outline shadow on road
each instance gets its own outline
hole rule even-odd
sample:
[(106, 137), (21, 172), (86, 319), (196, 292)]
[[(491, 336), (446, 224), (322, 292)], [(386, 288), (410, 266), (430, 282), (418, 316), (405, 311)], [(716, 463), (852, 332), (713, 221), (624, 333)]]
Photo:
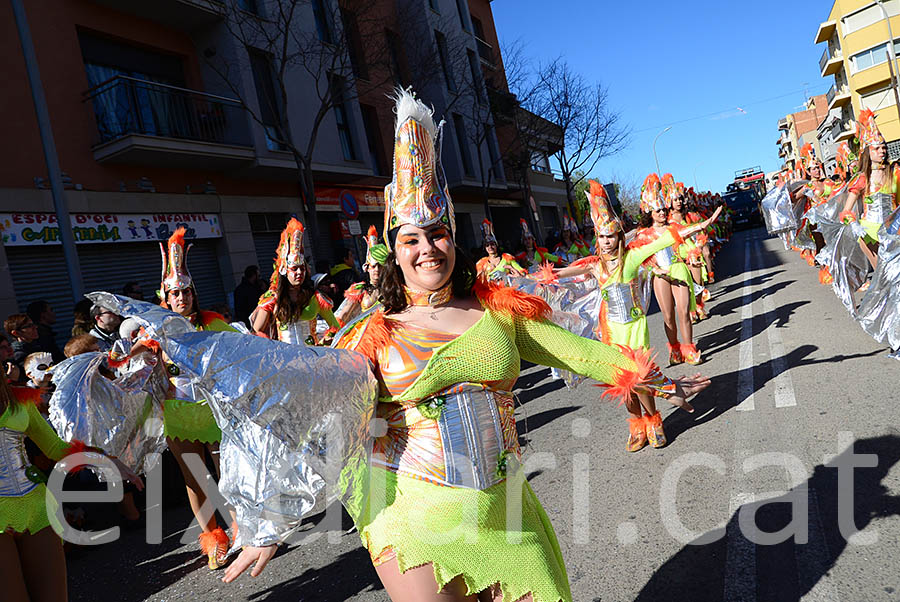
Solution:
[[(730, 517), (726, 527), (713, 530), (686, 545), (659, 568), (635, 598), (636, 602), (652, 602), (675, 599), (697, 602), (718, 602), (724, 599), (728, 540), (739, 549), (750, 549), (749, 557), (734, 558), (741, 565), (737, 569), (752, 571), (746, 584), (756, 591), (730, 592), (732, 599), (751, 599), (760, 601), (797, 602), (812, 591), (830, 571), (849, 543), (841, 533), (838, 495), (852, 486), (852, 514), (856, 530), (864, 530), (877, 518), (900, 515), (900, 496), (890, 495), (882, 481), (900, 458), (900, 436), (894, 431), (881, 436), (859, 440), (855, 445), (827, 464), (816, 465), (811, 477), (783, 496), (744, 505)], [(743, 536), (738, 519), (740, 512), (754, 512), (756, 528), (765, 533), (774, 533), (794, 522), (808, 518), (808, 543), (798, 545), (792, 537), (776, 545), (757, 545)], [(847, 467), (852, 463), (851, 454), (870, 454), (877, 457), (877, 467), (855, 468), (852, 482), (843, 474), (839, 480), (837, 465)], [(808, 517), (792, 516), (792, 500), (809, 495)], [(859, 593), (858, 599), (872, 599), (879, 594), (871, 590)], [(815, 599), (834, 599), (820, 591), (814, 595)], [(870, 589), (881, 586), (869, 583)], [(880, 594), (889, 595), (889, 588)], [(829, 583), (822, 587), (835, 587)]]
[[(711, 386), (691, 401), (696, 410), (693, 414), (682, 412), (672, 413), (664, 419), (665, 432), (670, 443), (686, 431), (715, 419), (740, 404), (745, 399), (735, 387), (739, 379), (739, 369), (713, 377)], [(815, 345), (802, 345), (784, 356), (756, 364), (753, 369), (753, 394), (760, 390), (780, 373), (774, 370), (774, 364), (782, 362), (786, 371), (801, 366), (838, 363), (854, 359), (870, 357), (883, 353), (883, 349), (879, 348), (867, 353), (859, 353), (847, 355), (839, 354), (828, 358), (816, 359), (809, 359), (810, 355), (819, 349)]]
[[(741, 321), (727, 324), (716, 330), (704, 334), (697, 338), (697, 345), (703, 352), (704, 359), (710, 359), (716, 352), (733, 347), (740, 342), (742, 328), (745, 320)], [(797, 309), (810, 303), (809, 301), (797, 301), (778, 306), (775, 312), (775, 327), (780, 328), (786, 325)], [(761, 336), (771, 324), (767, 324), (761, 329), (754, 331), (753, 337)], [(750, 319), (759, 319), (769, 314), (757, 313)]]
[[(713, 304), (709, 312), (710, 316), (718, 316), (723, 317), (733, 313), (747, 303), (743, 296), (737, 296), (726, 301), (718, 301)], [(770, 285), (768, 287), (755, 290), (751, 293), (750, 302), (755, 302), (761, 299), (763, 296), (772, 295), (793, 284), (796, 280), (785, 280)]]
[(250, 595), (246, 600), (273, 602), (295, 602), (299, 600), (345, 600), (365, 590), (382, 590), (383, 587), (375, 571), (368, 553), (362, 546), (337, 557), (333, 562), (321, 568), (308, 568), (297, 576), (269, 588)]

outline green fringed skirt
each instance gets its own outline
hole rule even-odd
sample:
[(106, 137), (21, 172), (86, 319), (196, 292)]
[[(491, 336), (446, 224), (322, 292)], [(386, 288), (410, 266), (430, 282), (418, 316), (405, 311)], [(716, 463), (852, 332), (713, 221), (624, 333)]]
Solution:
[(534, 602), (570, 602), (572, 598), (563, 560), (555, 534), (548, 518), (527, 481), (521, 476), (495, 485), (485, 490), (444, 487), (375, 467), (370, 467), (370, 492), (359, 516), (354, 517), (363, 542), (374, 560), (390, 549), (396, 557), (400, 572), (431, 563), (439, 590), (456, 577), (462, 577), (470, 595), (500, 584), (504, 602), (513, 602), (531, 592)]
[(163, 409), (164, 419), (164, 433), (168, 437), (185, 441), (197, 441), (203, 443), (215, 443), (221, 441), (221, 432), (216, 423), (211, 409), (206, 402), (196, 402), (172, 399), (164, 401)]

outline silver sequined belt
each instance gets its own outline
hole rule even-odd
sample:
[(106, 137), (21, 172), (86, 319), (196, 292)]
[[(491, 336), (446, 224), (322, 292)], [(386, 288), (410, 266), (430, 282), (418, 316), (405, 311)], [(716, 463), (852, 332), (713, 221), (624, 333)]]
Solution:
[(6, 428), (0, 428), (0, 497), (19, 497), (31, 492), (38, 484), (27, 477), (27, 471), (32, 468), (28, 462), (24, 444), (24, 432)]

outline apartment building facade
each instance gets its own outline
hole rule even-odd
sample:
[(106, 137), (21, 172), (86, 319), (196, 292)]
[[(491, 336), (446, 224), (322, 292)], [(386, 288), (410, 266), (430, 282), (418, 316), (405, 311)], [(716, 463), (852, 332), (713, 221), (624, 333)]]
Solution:
[[(27, 3), (27, 14), (48, 107), (86, 290), (119, 290), (128, 281), (138, 281), (148, 293), (159, 283), (159, 242), (179, 225), (187, 226), (193, 245), (187, 260), (204, 305), (225, 301), (246, 266), (256, 264), (268, 276), (279, 233), (289, 215), (303, 216), (296, 161), (273, 136), (273, 113), (264, 100), (272, 97), (271, 60), (236, 39), (226, 20), (227, 10), (240, 10), (244, 18), (265, 17), (275, 0), (158, 0), (150, 4), (136, 0), (33, 0)], [(507, 181), (492, 112), (478, 114), (460, 92), (464, 79), (481, 84), (502, 70), (489, 0), (380, 0), (374, 4), (384, 13), (417, 19), (441, 63), (442, 79), (418, 83), (406, 69), (414, 51), (394, 27), (386, 26), (376, 40), (359, 40), (356, 49), (363, 61), (373, 43), (388, 48), (392, 76), (362, 92), (354, 88), (358, 78), (378, 79), (378, 74), (359, 72), (339, 83), (350, 93), (323, 116), (312, 158), (320, 237), (306, 242), (318, 261), (335, 259), (343, 247), (359, 246), (358, 233), (382, 222), (384, 186), (390, 181), (394, 118), (388, 96), (396, 85), (409, 85), (446, 120), (442, 160), (456, 206), (460, 244), (469, 249), (481, 243), (479, 226), (487, 207), (499, 206), (523, 215), (523, 204)], [(9, 143), (0, 153), (0, 285), (0, 310), (6, 316), (38, 298), (48, 299), (60, 316), (70, 315), (72, 304), (37, 124), (18, 35), (9, 5), (0, 6), (7, 91), (0, 99)], [(285, 78), (292, 140), (306, 140), (311, 127), (317, 81), (298, 67)], [(325, 42), (331, 28), (352, 27), (352, 15), (334, 11), (330, 0), (310, 0), (299, 5), (303, 25)], [(224, 56), (232, 63), (225, 79), (215, 62)], [(468, 61), (450, 63), (450, 50)]]
[[(777, 141), (779, 157), (784, 161), (783, 168), (792, 169), (797, 165), (800, 149), (807, 143), (812, 144), (817, 156), (825, 160), (826, 154), (818, 138), (818, 126), (826, 119), (828, 112), (826, 95), (816, 95), (806, 101), (804, 110), (789, 114), (778, 122), (779, 137)], [(834, 156), (832, 151), (830, 159)]]
[(885, 0), (879, 3), (868, 0), (834, 0), (827, 19), (820, 24), (815, 34), (815, 43), (824, 45), (819, 64), (822, 77), (833, 77), (833, 84), (826, 95), (828, 106), (828, 117), (819, 125), (818, 134), (826, 158), (833, 158), (836, 144), (854, 137), (849, 124), (862, 109), (872, 109), (876, 114), (876, 121), (888, 143), (889, 154), (892, 159), (900, 158), (900, 116), (891, 80), (891, 66), (899, 76), (897, 57), (900, 47), (900, 0)]

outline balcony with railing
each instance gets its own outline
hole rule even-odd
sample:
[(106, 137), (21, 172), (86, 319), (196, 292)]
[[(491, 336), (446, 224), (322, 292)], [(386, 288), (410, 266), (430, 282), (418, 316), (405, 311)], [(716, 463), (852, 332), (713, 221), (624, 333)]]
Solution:
[(119, 75), (84, 92), (84, 102), (92, 111), (95, 127), (94, 158), (99, 162), (225, 170), (249, 164), (255, 157), (246, 109), (240, 101), (196, 91)]
[(495, 58), (493, 46), (477, 36), (474, 36), (476, 41), (477, 49), (481, 63), (491, 69), (496, 69), (496, 58)]
[(830, 110), (837, 107), (841, 107), (849, 103), (851, 99), (849, 88), (844, 84), (838, 84), (836, 83), (830, 88), (826, 94), (827, 107)]
[(786, 117), (781, 119), (778, 122), (778, 129), (781, 130), (785, 130), (785, 131), (789, 129), (789, 123), (787, 118)]
[(118, 11), (130, 14), (185, 31), (191, 31), (212, 25), (222, 20), (225, 14), (225, 3), (220, 0), (154, 0), (150, 3), (146, 0), (93, 0), (98, 4), (108, 6)]
[(832, 48), (830, 44), (824, 51), (819, 63), (822, 77), (833, 75), (838, 72), (843, 65), (842, 51), (838, 48)]

